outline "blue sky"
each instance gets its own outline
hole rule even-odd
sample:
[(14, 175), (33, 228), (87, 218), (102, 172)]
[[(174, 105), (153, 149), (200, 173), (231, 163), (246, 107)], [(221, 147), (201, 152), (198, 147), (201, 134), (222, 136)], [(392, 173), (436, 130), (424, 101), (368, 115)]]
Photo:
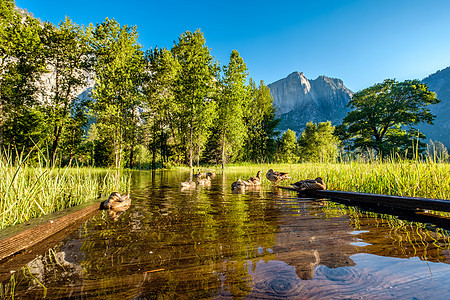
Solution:
[(222, 65), (227, 64), (232, 50), (236, 48), (247, 64), (250, 76), (257, 82), (261, 80), (268, 84), (285, 77), (293, 71), (304, 72), (307, 78), (314, 79), (321, 74), (342, 79), (347, 87), (355, 92), (391, 77), (398, 80), (421, 79), (439, 70), (450, 66), (450, 0), (419, 1), (415, 0), (356, 0), (238, 1), (208, 1), (82, 0), (16, 0), (16, 5), (27, 10), (42, 20), (57, 24), (67, 16), (78, 24), (101, 23), (106, 17), (115, 19), (122, 25), (136, 25), (140, 36), (139, 41), (145, 50), (156, 46), (171, 48), (183, 31), (201, 29), (212, 54)]

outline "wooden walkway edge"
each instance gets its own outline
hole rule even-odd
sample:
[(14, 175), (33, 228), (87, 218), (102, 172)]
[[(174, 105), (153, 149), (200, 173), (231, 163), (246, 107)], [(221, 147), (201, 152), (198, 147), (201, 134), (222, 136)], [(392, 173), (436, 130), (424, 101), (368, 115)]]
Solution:
[(46, 221), (42, 224), (35, 226), (30, 225), (30, 228), (19, 231), (21, 232), (11, 234), (3, 238), (0, 238), (0, 261), (38, 243), (65, 229), (67, 227), (73, 224), (90, 218), (95, 212), (99, 210), (100, 202), (96, 202), (86, 207), (82, 205), (78, 209), (76, 208), (69, 209), (67, 214)]
[[(312, 196), (318, 198), (332, 198), (350, 201), (355, 201), (366, 204), (387, 206), (409, 210), (432, 210), (450, 212), (450, 200), (439, 199), (399, 196), (395, 196), (378, 194), (351, 192), (328, 190), (315, 190), (313, 191), (309, 191), (304, 195)], [(291, 187), (277, 186), (280, 188), (293, 191), (298, 192), (295, 188)]]

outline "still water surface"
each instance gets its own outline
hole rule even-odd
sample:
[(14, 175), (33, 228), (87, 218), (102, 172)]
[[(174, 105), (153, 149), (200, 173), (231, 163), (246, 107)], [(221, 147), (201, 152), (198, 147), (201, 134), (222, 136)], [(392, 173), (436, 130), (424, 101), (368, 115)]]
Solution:
[[(4, 287), (15, 288), (15, 299), (43, 298), (54, 299), (66, 298), (99, 299), (397, 299), (450, 299), (450, 255), (449, 232), (436, 227), (424, 224), (401, 221), (390, 216), (368, 213), (327, 202), (321, 202), (297, 198), (294, 193), (266, 185), (239, 193), (232, 193), (230, 187), (236, 176), (218, 174), (213, 180), (211, 187), (182, 190), (178, 183), (189, 177), (188, 173), (179, 171), (135, 172), (131, 190), (132, 206), (121, 215), (110, 216), (104, 211), (100, 211), (53, 247), (15, 272), (14, 280), (2, 278)], [(253, 174), (241, 174), (243, 178)]]

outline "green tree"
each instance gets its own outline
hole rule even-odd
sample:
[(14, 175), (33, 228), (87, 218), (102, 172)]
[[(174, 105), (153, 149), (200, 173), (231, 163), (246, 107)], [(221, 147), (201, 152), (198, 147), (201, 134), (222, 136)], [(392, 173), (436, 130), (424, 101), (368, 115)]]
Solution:
[(129, 147), (131, 161), (132, 159), (138, 116), (138, 106), (140, 101), (143, 69), (143, 54), (137, 41), (138, 35), (136, 27), (121, 26), (114, 20), (107, 19), (102, 23), (97, 25), (94, 31), (94, 51), (96, 59), (96, 83), (93, 90), (93, 96), (95, 100), (94, 109), (100, 134), (103, 139), (108, 139), (109, 143), (102, 143), (103, 145), (112, 144), (114, 156), (114, 167), (119, 168), (123, 167), (124, 153), (124, 148)]
[(276, 118), (275, 109), (273, 106), (273, 99), (267, 86), (261, 80), (259, 87), (256, 87), (254, 81), (250, 79), (249, 87), (252, 95), (246, 109), (244, 114), (245, 118), (245, 122), (247, 129), (247, 134), (244, 145), (244, 152), (243, 160), (257, 162), (273, 156), (276, 150), (276, 142), (274, 138), (275, 134), (275, 128), (280, 120)]
[(175, 100), (175, 85), (180, 68), (179, 63), (170, 51), (166, 49), (157, 49), (157, 48), (147, 53), (146, 58), (149, 76), (144, 87), (146, 110), (145, 116), (148, 134), (148, 139), (146, 139), (152, 154), (152, 169), (156, 167), (157, 152), (159, 151), (162, 165), (167, 162), (169, 151), (168, 141), (170, 136), (176, 138), (175, 131), (179, 109)]
[(341, 135), (344, 131), (347, 138), (352, 140), (352, 149), (361, 148), (370, 148), (375, 150), (380, 155), (389, 155), (392, 151), (403, 153), (410, 149), (414, 144), (423, 149), (424, 143), (418, 141), (425, 137), (413, 127), (419, 123), (424, 122), (431, 124), (435, 117), (430, 112), (428, 106), (439, 102), (434, 93), (428, 90), (426, 85), (417, 80), (407, 80), (403, 82), (398, 82), (391, 79), (387, 79), (382, 83), (376, 84), (353, 95), (352, 100), (348, 103), (352, 109), (343, 120), (343, 125), (340, 129)]
[(223, 168), (229, 157), (236, 156), (242, 148), (247, 132), (244, 120), (244, 112), (249, 96), (249, 91), (246, 85), (247, 69), (246, 65), (237, 50), (233, 50), (230, 57), (230, 61), (228, 65), (223, 67), (224, 75), (222, 82), (221, 92), (218, 98), (218, 112), (217, 129), (219, 133), (219, 138), (221, 153), (221, 162)]
[[(61, 22), (58, 29), (50, 23), (46, 23), (44, 29), (44, 41), (46, 49), (47, 63), (54, 79), (54, 82), (46, 95), (44, 95), (47, 123), (49, 127), (50, 152), (52, 161), (54, 160), (66, 127), (70, 124), (71, 127), (80, 122), (74, 122), (70, 119), (76, 116), (71, 114), (71, 110), (77, 110), (77, 119), (84, 110), (74, 107), (80, 105), (80, 100), (76, 97), (86, 85), (87, 79), (87, 75), (90, 70), (91, 63), (89, 42), (90, 36), (90, 28), (85, 28), (75, 24), (68, 18), (66, 17), (65, 21)], [(71, 144), (66, 142), (66, 146)], [(72, 132), (75, 128), (71, 128)]]
[(298, 162), (299, 156), (298, 158), (297, 152), (298, 154), (298, 146), (297, 142), (296, 133), (289, 129), (285, 132), (284, 132), (279, 142), (278, 151), (278, 161), (288, 163), (293, 163)]
[(45, 136), (44, 116), (40, 104), (37, 100), (38, 80), (46, 70), (44, 51), (42, 40), (42, 26), (38, 21), (29, 16), (21, 16), (12, 9), (14, 2), (10, 1), (2, 2), (0, 17), (0, 67), (0, 116), (1, 144), (10, 144), (19, 151), (28, 151)]
[(178, 111), (178, 127), (182, 142), (185, 148), (185, 159), (191, 168), (193, 165), (194, 153), (196, 150), (198, 159), (211, 131), (209, 126), (215, 118), (214, 100), (212, 101), (213, 94), (216, 88), (217, 76), (217, 68), (209, 49), (205, 44), (205, 40), (202, 32), (198, 30), (193, 33), (187, 31), (181, 35), (176, 45), (172, 48), (172, 52), (179, 63), (182, 70), (176, 80), (175, 99), (176, 105), (183, 108)]
[(338, 138), (334, 135), (335, 127), (331, 125), (330, 121), (326, 122), (320, 122), (318, 125), (312, 122), (308, 122), (305, 129), (302, 133), (299, 139), (299, 150), (301, 161), (320, 162), (331, 162), (336, 159), (339, 142)]

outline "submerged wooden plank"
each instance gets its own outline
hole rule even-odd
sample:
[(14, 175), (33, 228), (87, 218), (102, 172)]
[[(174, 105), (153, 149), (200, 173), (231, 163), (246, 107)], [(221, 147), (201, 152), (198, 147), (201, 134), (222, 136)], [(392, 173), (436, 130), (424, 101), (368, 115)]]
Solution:
[[(379, 205), (383, 205), (405, 209), (415, 210), (416, 209), (423, 209), (441, 211), (450, 212), (450, 200), (414, 197), (396, 196), (377, 194), (341, 191), (325, 190), (315, 190), (313, 191), (309, 191), (304, 194), (311, 196), (329, 198), (334, 198), (346, 200), (357, 201), (361, 203), (365, 203)], [(285, 189), (297, 192), (296, 188), (279, 186), (279, 188)]]
[(17, 226), (21, 229), (19, 232), (14, 232), (0, 239), (0, 260), (4, 259), (12, 255), (36, 244), (59, 232), (69, 226), (77, 222), (87, 219), (93, 215), (93, 213), (99, 210), (99, 202), (96, 202), (85, 207), (83, 205), (79, 208), (73, 208), (67, 211), (65, 215), (59, 216), (61, 213), (55, 215), (57, 218), (51, 218), (45, 217), (45, 222), (38, 225), (30, 225), (27, 228), (22, 225)]

